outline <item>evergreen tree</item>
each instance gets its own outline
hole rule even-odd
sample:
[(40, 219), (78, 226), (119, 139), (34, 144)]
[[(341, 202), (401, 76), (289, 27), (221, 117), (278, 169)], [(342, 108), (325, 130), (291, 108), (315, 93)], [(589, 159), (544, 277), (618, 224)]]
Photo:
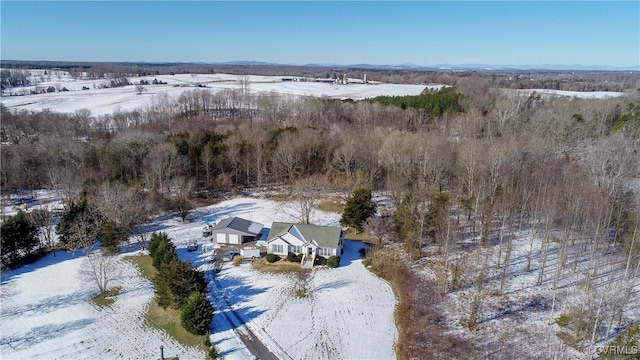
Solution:
[(152, 265), (157, 269), (161, 269), (162, 265), (178, 261), (175, 245), (167, 239), (166, 241), (161, 241), (158, 245), (153, 254), (152, 259)]
[(158, 232), (152, 232), (150, 240), (147, 249), (148, 250), (151, 257), (153, 257), (157, 249), (162, 242), (169, 242), (169, 240), (168, 235), (164, 232), (156, 233)]
[(117, 226), (117, 224), (112, 221), (108, 221), (104, 226), (100, 234), (101, 246), (104, 251), (108, 254), (112, 254), (116, 253), (118, 249), (118, 245), (126, 241), (127, 237), (123, 229)]
[(358, 231), (362, 231), (362, 227), (367, 218), (375, 214), (377, 208), (375, 203), (372, 200), (372, 193), (370, 188), (357, 188), (348, 200), (340, 221), (341, 225), (355, 229)]
[(32, 224), (24, 212), (20, 211), (16, 215), (7, 218), (0, 227), (0, 247), (2, 250), (2, 262), (8, 265), (18, 264), (20, 260), (30, 255), (33, 251), (40, 244), (37, 236), (38, 230), (36, 226)]
[(181, 323), (184, 328), (191, 333), (197, 335), (205, 335), (210, 328), (210, 325), (214, 315), (214, 310), (211, 304), (204, 294), (199, 292), (192, 292), (181, 310)]
[(429, 206), (425, 219), (426, 234), (435, 239), (446, 229), (446, 219), (449, 215), (449, 211), (448, 207), (449, 203), (449, 194), (445, 192), (441, 192), (435, 195), (434, 195)]
[(207, 289), (207, 283), (203, 273), (192, 268), (188, 262), (175, 262), (162, 264), (154, 280), (154, 285), (156, 293), (156, 300), (159, 306), (164, 308), (171, 307), (175, 309), (181, 308), (186, 302), (189, 295), (193, 292), (205, 293)]

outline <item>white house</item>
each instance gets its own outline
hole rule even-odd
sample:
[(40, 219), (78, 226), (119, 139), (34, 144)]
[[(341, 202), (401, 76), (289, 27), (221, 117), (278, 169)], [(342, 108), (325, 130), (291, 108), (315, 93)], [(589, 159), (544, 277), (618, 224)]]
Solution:
[(270, 230), (267, 241), (268, 243), (267, 252), (282, 256), (287, 256), (289, 252), (296, 254), (304, 254), (302, 264), (312, 264), (316, 256), (321, 256), (325, 257), (334, 256), (340, 256), (342, 252), (344, 233), (341, 228), (337, 227), (320, 226), (300, 224), (274, 222)]
[(240, 244), (257, 240), (264, 224), (262, 224), (237, 217), (230, 217), (222, 220), (211, 229), (212, 235), (212, 240), (220, 244)]

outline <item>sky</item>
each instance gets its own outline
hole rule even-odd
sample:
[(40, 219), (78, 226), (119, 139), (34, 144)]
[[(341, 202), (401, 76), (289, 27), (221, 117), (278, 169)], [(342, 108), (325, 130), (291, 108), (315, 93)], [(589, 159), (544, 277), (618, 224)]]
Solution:
[(295, 2), (141, 1), (56, 1), (38, 2), (1, 0), (0, 5), (0, 60), (195, 62), (258, 61), (288, 64), (413, 64), (425, 66), (442, 64), (533, 65), (596, 65), (640, 68), (640, 1), (506, 2), (455, 1), (441, 2), (321, 2), (299, 1)]

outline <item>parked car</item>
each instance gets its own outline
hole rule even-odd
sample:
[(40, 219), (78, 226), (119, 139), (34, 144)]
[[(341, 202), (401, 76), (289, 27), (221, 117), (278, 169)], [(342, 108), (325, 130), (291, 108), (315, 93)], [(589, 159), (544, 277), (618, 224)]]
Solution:
[(198, 249), (198, 245), (197, 240), (191, 240), (187, 242), (187, 250), (190, 252), (195, 251)]
[(239, 256), (241, 254), (236, 250), (227, 250), (223, 255), (223, 261), (232, 261), (235, 256)]

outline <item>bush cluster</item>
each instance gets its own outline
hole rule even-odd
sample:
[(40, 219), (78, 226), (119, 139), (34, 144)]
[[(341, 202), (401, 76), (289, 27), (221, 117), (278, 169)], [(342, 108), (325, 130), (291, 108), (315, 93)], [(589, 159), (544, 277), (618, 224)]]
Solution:
[(338, 256), (331, 256), (327, 259), (326, 264), (327, 266), (331, 268), (335, 268), (339, 266), (340, 262), (340, 257)]
[(314, 265), (317, 265), (322, 266), (327, 265), (327, 258), (326, 258), (322, 256), (317, 256), (314, 261)]
[(270, 253), (268, 254), (267, 254), (265, 258), (267, 262), (272, 263), (274, 263), (280, 259), (277, 255)]

